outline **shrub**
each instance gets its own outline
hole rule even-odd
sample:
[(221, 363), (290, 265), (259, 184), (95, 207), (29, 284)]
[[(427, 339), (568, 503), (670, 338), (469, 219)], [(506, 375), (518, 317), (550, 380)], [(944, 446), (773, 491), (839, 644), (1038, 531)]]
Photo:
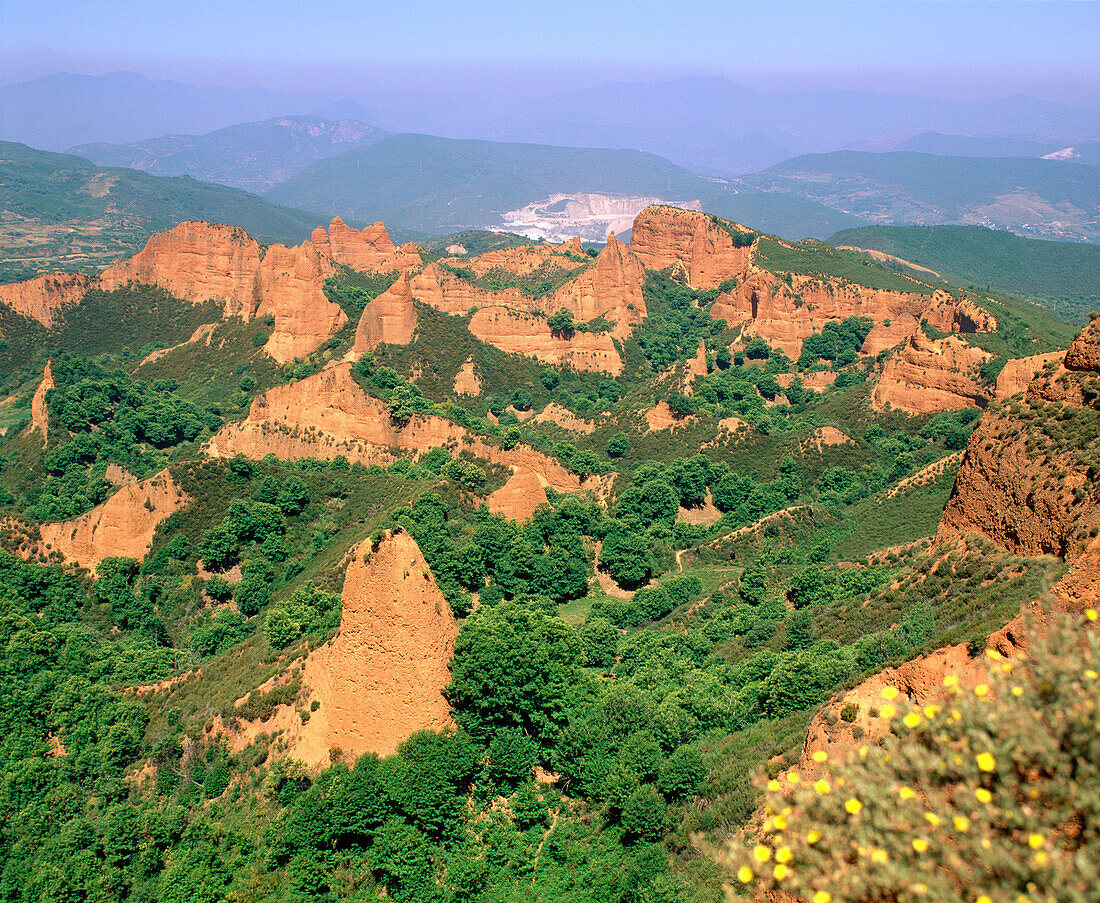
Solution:
[(1100, 834), (1091, 829), (1100, 817), (1100, 788), (1092, 778), (1100, 768), (1095, 699), (1100, 663), (1100, 632), (1075, 618), (1056, 616), (1046, 637), (1037, 637), (1027, 660), (993, 665), (989, 691), (980, 695), (951, 688), (947, 705), (898, 713), (883, 744), (861, 748), (859, 753), (832, 765), (820, 784), (780, 782), (787, 789), (767, 794), (767, 810), (787, 813), (781, 825), (772, 819), (755, 849), (732, 843), (722, 861), (761, 897), (779, 890), (796, 899), (862, 900), (871, 903), (902, 900), (1083, 900), (1093, 898), (1099, 878)]
[(629, 438), (625, 432), (618, 432), (611, 437), (607, 446), (607, 453), (609, 457), (616, 458), (620, 458), (624, 456), (629, 449)]
[(666, 806), (664, 800), (653, 785), (648, 784), (634, 790), (623, 805), (621, 819), (622, 824), (627, 837), (642, 840), (658, 840), (662, 835)]

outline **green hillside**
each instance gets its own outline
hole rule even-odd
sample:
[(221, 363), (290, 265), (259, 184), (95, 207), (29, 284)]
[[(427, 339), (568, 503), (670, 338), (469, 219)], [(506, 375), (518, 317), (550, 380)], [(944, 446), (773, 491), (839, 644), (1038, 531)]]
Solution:
[(241, 226), (263, 242), (299, 242), (307, 238), (314, 227), (328, 222), (323, 216), (282, 207), (238, 189), (196, 181), (190, 177), (164, 178), (128, 169), (99, 167), (80, 157), (39, 151), (21, 144), (0, 141), (0, 268), (0, 281), (13, 281), (46, 271), (91, 271), (139, 249), (151, 234), (192, 218)]
[(1071, 322), (1085, 323), (1089, 312), (1100, 308), (1100, 247), (1091, 244), (1048, 241), (1024, 238), (1008, 232), (975, 226), (915, 226), (899, 227), (873, 226), (838, 232), (829, 239), (830, 244), (864, 248), (886, 253), (934, 270), (955, 282), (977, 288), (989, 288), (1042, 304)]
[(1100, 168), (1080, 164), (1047, 159), (954, 157), (915, 153), (876, 153), (841, 151), (793, 158), (742, 180), (748, 186), (796, 195), (882, 223), (901, 224), (981, 223), (1046, 238), (1100, 241)]
[(855, 218), (802, 199), (755, 192), (733, 192), (724, 181), (703, 178), (655, 155), (634, 151), (448, 139), (406, 133), (315, 164), (264, 195), (275, 202), (303, 209), (330, 211), (345, 218), (369, 221), (380, 220), (398, 227), (437, 233), (502, 226), (501, 214), (560, 193), (579, 192), (638, 197), (656, 197), (675, 204), (699, 200), (707, 211), (789, 238), (821, 237), (839, 228), (861, 225)]

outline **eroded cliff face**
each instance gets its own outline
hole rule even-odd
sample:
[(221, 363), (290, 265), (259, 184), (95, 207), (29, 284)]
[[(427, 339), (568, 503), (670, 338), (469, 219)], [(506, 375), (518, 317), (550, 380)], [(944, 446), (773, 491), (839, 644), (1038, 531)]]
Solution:
[[(440, 591), (416, 542), (402, 530), (385, 534), (376, 546), (368, 539), (352, 551), (343, 584), (341, 624), (334, 639), (313, 651), (301, 665), (302, 692), (297, 705), (280, 705), (268, 721), (249, 724), (233, 735), (234, 746), (242, 748), (261, 732), (280, 732), (288, 755), (311, 766), (328, 766), (332, 749), (339, 749), (349, 762), (366, 753), (391, 756), (401, 743), (420, 730), (442, 731), (451, 724), (449, 707), (441, 692), (451, 680), (448, 668), (458, 630), (448, 602)], [(299, 712), (311, 713), (304, 725)]]
[(997, 399), (1007, 398), (1025, 391), (1044, 368), (1050, 364), (1059, 364), (1065, 355), (1064, 351), (1050, 353), (1009, 360), (1005, 365), (997, 379), (994, 394)]
[(159, 286), (176, 297), (195, 303), (216, 300), (224, 303), (225, 316), (238, 315), (248, 319), (254, 311), (257, 298), (255, 281), (260, 265), (260, 244), (241, 228), (204, 222), (190, 221), (150, 237), (144, 248), (132, 257), (115, 263), (99, 276), (99, 285), (107, 291), (134, 282)]
[(36, 320), (46, 327), (54, 325), (58, 312), (65, 306), (79, 302), (96, 283), (96, 277), (74, 274), (41, 275), (22, 282), (0, 285), (0, 303), (17, 313)]
[(493, 462), (514, 468), (527, 468), (535, 471), (558, 491), (569, 492), (581, 489), (579, 478), (554, 459), (522, 443), (509, 451), (485, 442), (454, 422), (434, 415), (415, 415), (402, 429), (395, 426), (385, 403), (364, 393), (352, 377), (350, 364), (342, 363), (297, 383), (274, 388), (254, 399), (247, 419), (226, 424), (209, 443), (208, 452), (215, 457), (230, 457), (239, 453), (258, 460), (270, 452), (288, 461), (310, 456), (329, 460), (340, 455), (365, 464), (390, 464), (402, 450), (416, 455), (441, 446), (457, 451), (464, 448)]
[(45, 394), (56, 387), (52, 372), (52, 362), (48, 360), (44, 368), (42, 379), (37, 387), (31, 402), (31, 417), (30, 432), (40, 432), (44, 446), (48, 440), (48, 412)]
[(149, 550), (156, 527), (171, 514), (186, 505), (189, 500), (166, 469), (145, 480), (126, 484), (103, 503), (77, 518), (40, 526), (41, 550), (60, 552), (64, 559), (94, 571), (100, 562), (106, 557), (126, 557), (142, 560)]
[[(751, 246), (735, 247), (732, 234), (708, 214), (664, 206), (649, 206), (635, 218), (631, 235), (630, 249), (647, 269), (660, 270), (670, 267), (682, 272), (688, 284), (695, 289), (716, 289), (725, 279), (746, 277), (751, 265)], [(734, 225), (735, 231), (749, 233), (747, 228)]]
[(1086, 372), (1100, 372), (1100, 314), (1094, 313), (1089, 324), (1073, 342), (1065, 355), (1064, 364), (1067, 370)]
[(506, 352), (527, 355), (547, 363), (584, 370), (603, 372), (616, 377), (623, 371), (623, 363), (610, 334), (574, 331), (567, 336), (551, 332), (545, 317), (504, 307), (482, 307), (476, 311), (469, 323), (470, 332), (477, 338)]
[(403, 274), (392, 286), (366, 305), (358, 323), (352, 351), (357, 356), (372, 351), (383, 343), (402, 345), (407, 344), (412, 340), (417, 324), (417, 316), (408, 274)]
[(453, 258), (446, 261), (456, 266), (468, 268), (478, 276), (482, 276), (491, 271), (498, 268), (520, 276), (530, 274), (543, 267), (554, 267), (570, 272), (586, 267), (588, 261), (578, 238), (559, 246), (547, 244), (527, 245), (489, 251), (476, 257)]
[(347, 226), (340, 217), (334, 217), (327, 233), (320, 226), (312, 232), (311, 243), (316, 249), (336, 262), (361, 271), (388, 272), (394, 270), (406, 272), (420, 267), (423, 262), (419, 249), (413, 244), (395, 247), (383, 222), (376, 222), (359, 230)]
[(526, 468), (518, 468), (501, 488), (490, 494), (488, 501), (489, 511), (517, 521), (528, 521), (540, 505), (548, 504), (548, 498), (545, 491), (545, 485), (536, 471)]
[(547, 312), (565, 309), (573, 313), (576, 322), (581, 323), (600, 317), (615, 322), (610, 335), (620, 339), (625, 338), (646, 315), (646, 307), (642, 291), (646, 271), (640, 259), (617, 239), (612, 231), (594, 264), (557, 289)]
[(873, 392), (872, 403), (875, 410), (882, 410), (889, 404), (893, 409), (919, 414), (955, 410), (971, 407), (985, 407), (992, 393), (979, 382), (979, 366), (991, 356), (978, 347), (968, 344), (957, 336), (951, 335), (938, 339), (931, 339), (919, 327), (900, 351), (887, 360)]

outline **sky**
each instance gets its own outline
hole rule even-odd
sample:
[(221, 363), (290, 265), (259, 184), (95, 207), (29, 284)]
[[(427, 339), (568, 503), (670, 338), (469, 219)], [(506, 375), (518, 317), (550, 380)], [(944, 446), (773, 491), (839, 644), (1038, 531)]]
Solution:
[(339, 0), (97, 0), (0, 0), (0, 83), (7, 84), (63, 71), (91, 74), (122, 70), (194, 84), (339, 92), (347, 96), (392, 86), (425, 91), (460, 88), (546, 93), (613, 80), (654, 80), (685, 75), (720, 75), (761, 91), (849, 88), (878, 91), (899, 91), (964, 100), (989, 100), (1015, 93), (1100, 108), (1100, 2), (995, 2), (740, 2), (736, 0), (481, 0), (354, 2)]

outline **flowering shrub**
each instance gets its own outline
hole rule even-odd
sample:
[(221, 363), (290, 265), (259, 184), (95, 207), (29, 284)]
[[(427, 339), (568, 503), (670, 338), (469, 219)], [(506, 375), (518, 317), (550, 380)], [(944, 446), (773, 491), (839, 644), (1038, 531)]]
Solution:
[[(880, 716), (890, 719), (893, 734), (877, 745), (861, 747), (848, 761), (832, 763), (813, 781), (790, 770), (767, 783), (764, 830), (756, 845), (731, 844), (722, 858), (734, 877), (728, 897), (780, 890), (796, 900), (829, 903), (845, 901), (970, 901), (974, 903), (1096, 900), (1100, 876), (1100, 632), (1091, 628), (1097, 613), (1089, 609), (1085, 623), (1059, 615), (1026, 659), (1004, 660), (991, 650), (990, 681), (965, 692), (954, 674), (946, 678), (943, 704), (900, 710), (896, 688), (884, 688)], [(826, 763), (826, 754), (818, 751), (813, 759)]]

